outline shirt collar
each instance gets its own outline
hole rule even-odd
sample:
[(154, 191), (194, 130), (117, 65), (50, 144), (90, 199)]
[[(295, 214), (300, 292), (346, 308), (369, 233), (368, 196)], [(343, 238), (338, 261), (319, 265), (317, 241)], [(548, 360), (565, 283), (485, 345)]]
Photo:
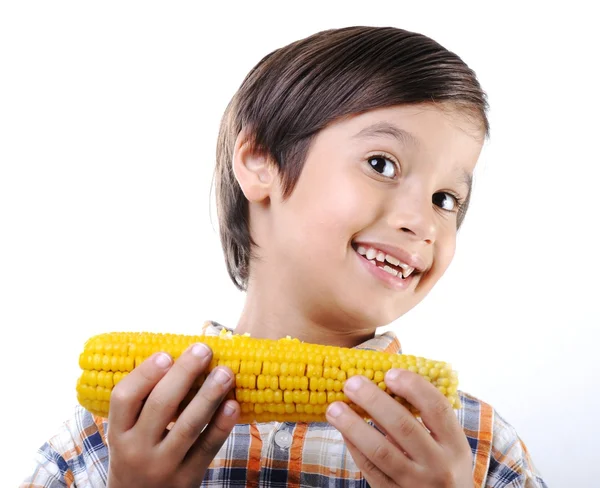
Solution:
[[(354, 347), (355, 349), (379, 351), (394, 354), (401, 354), (401, 345), (395, 333), (391, 331), (388, 331), (381, 334), (377, 334), (372, 338)], [(226, 327), (214, 321), (206, 321), (202, 328), (202, 333), (209, 336), (218, 336), (223, 329), (234, 332), (234, 329)]]

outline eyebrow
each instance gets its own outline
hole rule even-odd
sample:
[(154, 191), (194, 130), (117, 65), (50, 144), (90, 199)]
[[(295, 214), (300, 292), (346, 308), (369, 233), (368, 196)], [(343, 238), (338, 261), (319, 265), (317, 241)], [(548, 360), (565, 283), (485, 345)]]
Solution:
[(464, 183), (467, 188), (467, 196), (471, 194), (473, 178), (471, 174), (465, 170), (464, 169), (459, 180), (459, 182)]
[(469, 207), (472, 191), (472, 184), (473, 178), (471, 174), (464, 169), (459, 180), (459, 181), (467, 186), (467, 193), (464, 198), (462, 206), (457, 217), (457, 228), (460, 228)]
[(420, 145), (419, 139), (411, 133), (400, 128), (388, 122), (382, 121), (366, 127), (353, 136), (353, 139), (364, 139), (384, 136), (387, 137), (392, 137), (404, 145), (411, 145), (417, 147)]

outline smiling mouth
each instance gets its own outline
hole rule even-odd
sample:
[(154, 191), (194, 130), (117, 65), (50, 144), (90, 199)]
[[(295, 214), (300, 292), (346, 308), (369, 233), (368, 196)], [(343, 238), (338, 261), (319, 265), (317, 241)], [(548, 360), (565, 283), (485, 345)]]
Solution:
[(372, 265), (376, 266), (391, 275), (403, 280), (405, 280), (412, 276), (416, 276), (420, 274), (418, 270), (401, 261), (397, 258), (372, 247), (358, 244), (352, 243), (352, 247), (358, 254)]

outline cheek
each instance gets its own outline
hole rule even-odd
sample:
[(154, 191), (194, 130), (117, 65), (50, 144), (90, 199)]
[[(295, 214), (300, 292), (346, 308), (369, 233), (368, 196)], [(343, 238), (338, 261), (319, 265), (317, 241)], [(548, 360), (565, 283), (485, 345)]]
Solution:
[(441, 273), (445, 272), (448, 267), (451, 263), (455, 253), (456, 247), (456, 232), (450, 232), (438, 240), (438, 244), (435, 257), (437, 266)]
[(454, 232), (454, 235), (449, 234), (444, 236), (440, 236), (436, 239), (433, 260), (433, 266), (423, 278), (417, 288), (418, 292), (418, 300), (420, 300), (430, 291), (446, 272), (454, 256), (456, 245), (456, 236)]
[(350, 177), (329, 178), (312, 179), (311, 184), (302, 186), (294, 197), (294, 201), (290, 201), (291, 206), (289, 215), (304, 233), (304, 237), (311, 241), (324, 243), (331, 241), (339, 243), (340, 239), (348, 240), (357, 232), (366, 226), (371, 218), (369, 206), (365, 204), (365, 196), (356, 187)]

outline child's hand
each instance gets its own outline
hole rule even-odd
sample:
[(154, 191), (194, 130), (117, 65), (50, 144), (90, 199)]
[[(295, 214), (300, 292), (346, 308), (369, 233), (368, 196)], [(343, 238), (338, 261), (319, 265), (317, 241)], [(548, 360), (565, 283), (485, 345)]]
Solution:
[(108, 488), (196, 487), (201, 484), (207, 468), (235, 425), (240, 409), (237, 401), (229, 400), (221, 404), (225, 396), (234, 384), (232, 371), (228, 368), (218, 367), (210, 374), (200, 390), (180, 414), (170, 430), (166, 428), (176, 415), (180, 404), (200, 374), (208, 367), (212, 354), (208, 346), (196, 345), (186, 350), (174, 364), (168, 355), (161, 353), (153, 355), (117, 384), (112, 392), (107, 437), (110, 456), (108, 482)]
[(327, 410), (327, 418), (342, 434), (353, 459), (371, 486), (380, 487), (426, 488), (431, 487), (473, 487), (471, 450), (465, 435), (449, 402), (435, 387), (417, 374), (403, 370), (389, 370), (384, 381), (389, 389), (419, 409), (423, 422), (430, 433), (420, 424), (408, 410), (367, 379), (362, 377), (354, 377), (346, 382), (344, 390), (348, 397), (367, 412), (386, 436), (369, 425), (343, 402), (336, 402)]

